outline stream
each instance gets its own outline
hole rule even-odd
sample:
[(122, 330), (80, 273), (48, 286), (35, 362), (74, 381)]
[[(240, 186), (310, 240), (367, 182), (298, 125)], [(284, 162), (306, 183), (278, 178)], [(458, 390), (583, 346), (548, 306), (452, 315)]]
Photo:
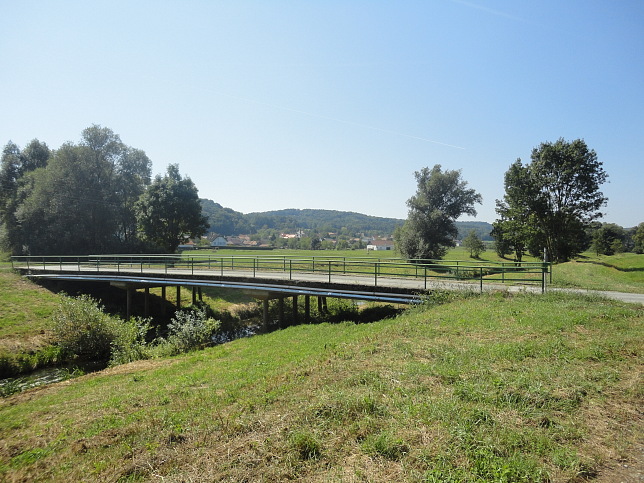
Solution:
[(106, 365), (103, 363), (90, 363), (82, 366), (83, 367), (75, 366), (51, 367), (40, 369), (31, 373), (9, 378), (0, 379), (0, 397), (5, 397), (38, 386), (59, 382), (86, 374), (87, 373), (103, 369)]

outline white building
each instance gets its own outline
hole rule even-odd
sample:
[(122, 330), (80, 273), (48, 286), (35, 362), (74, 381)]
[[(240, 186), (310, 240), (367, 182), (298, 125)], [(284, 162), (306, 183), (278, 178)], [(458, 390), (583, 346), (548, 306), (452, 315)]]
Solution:
[(372, 240), (367, 246), (367, 250), (381, 251), (392, 250), (394, 249), (394, 242), (390, 240)]

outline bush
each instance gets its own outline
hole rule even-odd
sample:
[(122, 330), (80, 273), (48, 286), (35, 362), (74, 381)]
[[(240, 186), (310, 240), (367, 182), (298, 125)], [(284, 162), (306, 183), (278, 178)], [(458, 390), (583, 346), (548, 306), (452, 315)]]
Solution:
[(166, 341), (161, 343), (169, 344), (173, 350), (169, 351), (175, 353), (181, 353), (200, 348), (207, 344), (211, 343), (213, 334), (218, 325), (216, 320), (207, 317), (204, 310), (198, 309), (194, 310), (178, 311), (168, 326), (169, 333)]
[(112, 342), (111, 347), (111, 352), (110, 365), (118, 365), (149, 358), (150, 354), (146, 345), (146, 337), (150, 329), (150, 319), (133, 318), (127, 321), (122, 321), (119, 326), (115, 338)]
[(65, 297), (52, 317), (54, 337), (64, 353), (88, 360), (109, 360), (112, 349), (112, 344), (118, 336), (117, 322), (110, 316), (102, 312), (102, 307), (98, 305), (97, 301), (88, 295), (82, 295), (78, 297)]

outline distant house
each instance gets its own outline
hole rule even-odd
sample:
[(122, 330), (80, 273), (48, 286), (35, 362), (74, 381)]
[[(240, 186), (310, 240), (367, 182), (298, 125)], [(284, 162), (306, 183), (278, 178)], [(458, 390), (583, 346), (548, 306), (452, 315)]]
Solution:
[(223, 247), (227, 246), (227, 241), (224, 237), (220, 236), (217, 236), (210, 244), (211, 247)]
[(394, 249), (394, 242), (390, 240), (372, 240), (367, 246), (367, 250), (381, 251), (392, 250)]

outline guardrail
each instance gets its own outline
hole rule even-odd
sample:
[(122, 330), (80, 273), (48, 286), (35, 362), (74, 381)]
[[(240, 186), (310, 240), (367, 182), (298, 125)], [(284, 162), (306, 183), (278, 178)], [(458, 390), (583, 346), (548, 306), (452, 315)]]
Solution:
[(148, 272), (169, 274), (173, 272), (229, 275), (233, 272), (242, 272), (255, 277), (259, 274), (278, 272), (285, 274), (292, 280), (297, 273), (323, 274), (329, 283), (340, 281), (339, 276), (353, 275), (366, 278), (376, 286), (384, 279), (412, 279), (423, 282), (426, 290), (428, 281), (439, 279), (445, 280), (479, 282), (481, 292), (485, 282), (539, 285), (545, 291), (548, 274), (551, 273), (551, 264), (539, 262), (481, 262), (473, 263), (461, 261), (384, 259), (320, 256), (307, 257), (291, 256), (238, 256), (184, 255), (99, 255), (77, 256), (12, 256), (12, 264), (15, 269), (71, 271), (105, 271), (142, 274)]

